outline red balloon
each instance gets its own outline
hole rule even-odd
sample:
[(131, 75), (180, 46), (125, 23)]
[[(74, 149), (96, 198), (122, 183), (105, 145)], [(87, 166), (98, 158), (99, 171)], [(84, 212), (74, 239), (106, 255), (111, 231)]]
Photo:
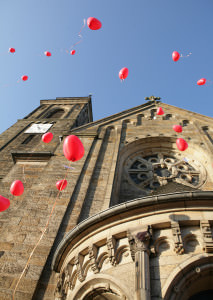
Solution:
[(73, 135), (68, 135), (70, 136), (67, 136), (64, 142), (63, 146), (63, 150), (65, 157), (69, 160), (74, 162), (79, 160), (83, 157), (84, 153), (84, 147), (81, 141), (77, 136)]
[(24, 187), (22, 182), (19, 180), (15, 180), (11, 185), (10, 190), (11, 194), (15, 195), (13, 196), (18, 196), (22, 195), (24, 191)]
[(5, 210), (9, 208), (10, 204), (10, 203), (9, 199), (6, 198), (0, 195), (0, 212)]
[(180, 133), (182, 132), (182, 126), (180, 125), (174, 125), (173, 128), (174, 131)]
[(44, 143), (48, 143), (52, 140), (53, 136), (54, 135), (50, 132), (48, 132), (42, 135), (42, 140)]
[(87, 24), (90, 29), (93, 30), (97, 30), (101, 28), (102, 27), (102, 23), (97, 19), (93, 17), (89, 17), (87, 20)]
[(71, 50), (70, 54), (73, 55), (74, 55), (76, 51), (75, 50)]
[(51, 56), (51, 52), (47, 51), (45, 51), (44, 54), (49, 57)]
[(56, 185), (57, 189), (61, 191), (62, 190), (66, 188), (67, 184), (67, 180), (63, 179), (64, 180), (60, 180), (56, 182)]
[(178, 138), (176, 141), (177, 148), (181, 151), (185, 151), (188, 147), (188, 143), (182, 138)]
[(206, 83), (206, 79), (205, 78), (201, 78), (201, 79), (197, 81), (197, 85), (204, 85)]
[(157, 115), (163, 115), (164, 113), (163, 109), (161, 108), (163, 107), (159, 107), (157, 110)]
[(11, 53), (15, 53), (15, 48), (9, 48), (9, 52)]
[(121, 69), (119, 73), (119, 78), (122, 80), (126, 79), (128, 75), (128, 68), (125, 67)]
[(23, 75), (22, 78), (23, 82), (24, 81), (28, 80), (28, 76), (27, 75)]
[(172, 54), (172, 57), (173, 61), (178, 61), (180, 57), (180, 54), (176, 51), (175, 50)]

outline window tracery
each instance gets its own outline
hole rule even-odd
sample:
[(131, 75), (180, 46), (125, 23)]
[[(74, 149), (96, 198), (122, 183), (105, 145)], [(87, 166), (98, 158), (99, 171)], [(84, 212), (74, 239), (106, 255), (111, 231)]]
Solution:
[(130, 182), (140, 188), (148, 192), (155, 190), (159, 187), (167, 184), (170, 182), (174, 182), (188, 186), (194, 188), (199, 188), (204, 182), (206, 178), (205, 171), (204, 167), (199, 164), (188, 162), (186, 158), (186, 160), (177, 158), (173, 155), (166, 153), (155, 153), (148, 156), (144, 156), (140, 154), (128, 160), (126, 166), (127, 177)]

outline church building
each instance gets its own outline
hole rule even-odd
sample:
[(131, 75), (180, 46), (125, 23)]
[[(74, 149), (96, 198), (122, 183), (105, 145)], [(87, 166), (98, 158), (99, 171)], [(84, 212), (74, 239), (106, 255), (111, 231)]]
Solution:
[[(41, 100), (39, 106), (0, 135), (0, 195), (10, 200), (10, 206), (7, 210), (0, 212), (0, 300), (176, 300), (186, 300), (213, 299), (213, 119), (199, 114), (163, 103), (160, 99), (152, 96), (143, 104), (97, 121), (93, 121), (91, 96), (81, 97), (57, 98), (53, 100)], [(63, 142), (68, 135), (76, 135), (84, 145), (85, 153), (82, 159), (70, 163), (63, 154)], [(14, 180), (21, 180), (24, 185), (24, 193), (20, 196), (13, 196), (10, 192), (10, 186)], [(182, 138), (189, 144), (185, 152), (178, 149), (176, 143), (177, 138)], [(68, 184), (64, 190), (58, 191), (55, 183), (66, 178)], [(42, 142), (42, 135), (50, 131), (53, 135), (52, 141), (47, 143)], [(173, 130), (173, 125), (182, 125), (181, 134)], [(158, 115), (157, 111), (160, 106), (165, 114)]]

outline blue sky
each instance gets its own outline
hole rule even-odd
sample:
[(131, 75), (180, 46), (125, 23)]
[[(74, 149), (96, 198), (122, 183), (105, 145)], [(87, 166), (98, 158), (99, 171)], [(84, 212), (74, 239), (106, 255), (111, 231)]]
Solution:
[[(145, 103), (144, 97), (152, 95), (160, 96), (163, 102), (213, 117), (213, 83), (202, 86), (196, 86), (197, 79), (204, 78), (213, 81), (213, 62), (212, 58), (213, 48), (212, 30), (213, 26), (213, 0), (181, 0), (177, 1), (169, 0), (56, 0), (0, 0), (0, 24), (1, 32), (0, 55), (0, 95), (1, 101), (0, 120), (0, 132), (4, 131), (19, 119), (24, 117), (39, 105), (41, 99), (53, 99), (59, 97), (87, 96), (92, 93), (93, 116), (95, 120), (114, 114), (126, 109)], [(72, 56), (65, 51), (80, 40), (78, 34), (83, 24), (83, 20), (89, 17), (97, 17), (102, 23), (102, 28), (97, 31), (91, 31), (86, 25), (82, 32), (82, 42), (75, 47), (76, 54)], [(171, 55), (174, 50), (184, 54), (192, 52), (190, 57), (181, 59), (177, 62), (173, 62)], [(119, 70), (126, 66), (129, 70), (129, 77), (122, 84), (118, 76)], [(25, 82), (17, 81), (25, 74), (29, 76), (29, 80)], [(46, 57), (43, 53), (48, 50), (52, 53), (52, 57)], [(15, 55), (7, 52), (13, 46), (16, 50)]]

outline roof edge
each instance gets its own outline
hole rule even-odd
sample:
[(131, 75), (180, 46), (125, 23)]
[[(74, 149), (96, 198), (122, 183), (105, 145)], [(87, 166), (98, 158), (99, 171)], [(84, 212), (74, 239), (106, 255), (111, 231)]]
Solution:
[(84, 97), (56, 97), (56, 99), (52, 99), (40, 100), (40, 105), (45, 104), (79, 104), (83, 103), (82, 104), (86, 103), (91, 102), (91, 95)]

